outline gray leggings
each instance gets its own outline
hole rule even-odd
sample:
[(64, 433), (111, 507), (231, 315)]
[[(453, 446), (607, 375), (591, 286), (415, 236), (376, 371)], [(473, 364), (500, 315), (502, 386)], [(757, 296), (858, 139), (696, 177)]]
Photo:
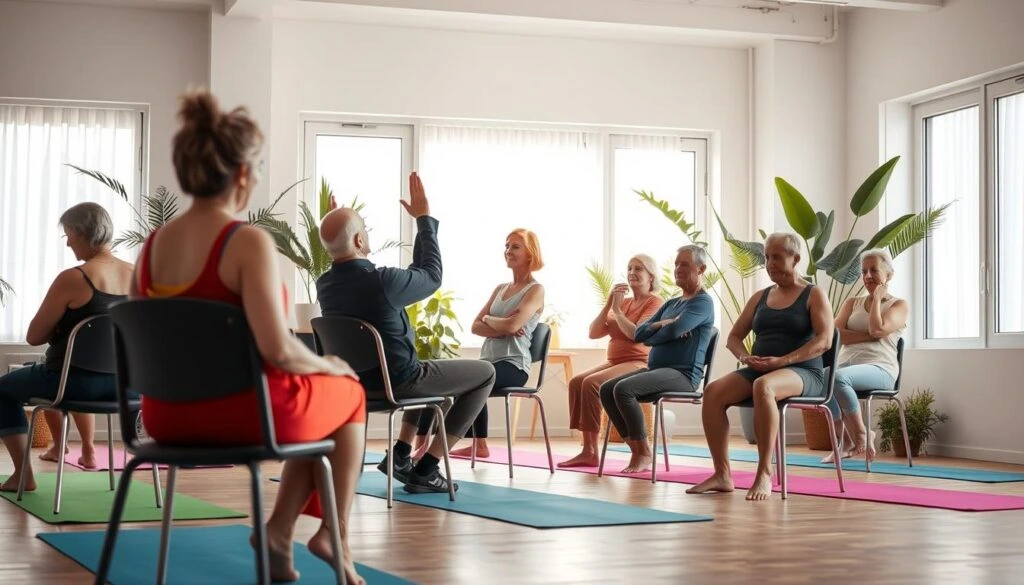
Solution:
[(695, 388), (693, 383), (686, 375), (672, 368), (660, 368), (652, 370), (643, 369), (614, 378), (601, 385), (600, 396), (603, 407), (609, 418), (621, 436), (629, 440), (646, 440), (646, 429), (644, 417), (638, 401), (640, 397), (663, 391), (692, 392)]

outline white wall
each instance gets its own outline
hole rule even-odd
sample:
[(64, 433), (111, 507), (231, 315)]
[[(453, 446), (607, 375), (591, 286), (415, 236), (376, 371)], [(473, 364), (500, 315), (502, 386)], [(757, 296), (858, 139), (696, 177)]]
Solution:
[[(856, 11), (849, 16), (847, 75), (847, 189), (848, 193), (884, 159), (884, 145), (906, 144), (907, 125), (879, 129), (879, 118), (883, 103), (1024, 62), (1024, 36), (1019, 33), (1024, 19), (1024, 3), (1017, 0), (946, 0), (941, 10), (927, 13), (901, 13), (886, 11)], [(1019, 422), (1019, 413), (1024, 411), (1024, 396), (1019, 387), (1019, 368), (1012, 367), (1024, 357), (1024, 350), (912, 350), (907, 351), (904, 388), (929, 387), (936, 391), (938, 408), (951, 415), (951, 420), (938, 428), (932, 452), (1024, 463), (1024, 427)], [(910, 161), (904, 159), (893, 178), (896, 192), (909, 185)], [(886, 104), (883, 109), (898, 118), (902, 109), (904, 116), (908, 110), (900, 104)], [(873, 218), (865, 231), (877, 229), (878, 219)], [(896, 278), (909, 278), (905, 271)]]

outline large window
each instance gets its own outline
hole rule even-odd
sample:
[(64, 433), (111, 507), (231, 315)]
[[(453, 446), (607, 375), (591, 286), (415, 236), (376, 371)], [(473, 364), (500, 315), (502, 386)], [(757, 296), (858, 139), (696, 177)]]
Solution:
[(943, 227), (932, 236), (925, 247), (922, 283), (924, 301), (916, 313), (924, 322), (922, 343), (947, 347), (1003, 347), (1024, 345), (1024, 312), (1021, 300), (1024, 295), (1024, 229), (1024, 109), (1024, 76), (988, 84), (973, 90), (915, 106), (919, 160), (917, 180), (921, 203), (929, 207), (951, 203)]
[(142, 164), (142, 112), (137, 109), (124, 109), (117, 107), (67, 107), (0, 100), (0, 276), (14, 287), (16, 294), (0, 314), (0, 342), (20, 342), (52, 281), (60, 271), (76, 264), (75, 256), (66, 247), (57, 219), (67, 208), (81, 202), (92, 201), (103, 205), (112, 216), (115, 233), (132, 227), (133, 214), (125, 201), (96, 181), (78, 174), (65, 163), (100, 171), (121, 181), (138, 203)]

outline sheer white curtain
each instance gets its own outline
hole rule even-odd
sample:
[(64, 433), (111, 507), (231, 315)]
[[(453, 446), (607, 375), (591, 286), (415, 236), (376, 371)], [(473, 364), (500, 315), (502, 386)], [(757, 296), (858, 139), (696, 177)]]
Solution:
[(545, 287), (548, 308), (564, 313), (566, 321), (561, 334), (563, 346), (587, 347), (593, 344), (587, 338), (587, 328), (594, 312), (586, 266), (591, 258), (601, 258), (604, 243), (602, 150), (599, 134), (566, 131), (442, 126), (424, 126), (420, 167), (434, 216), (440, 220), (439, 236), (444, 262), (444, 289), (452, 290), (460, 299), (454, 308), (465, 330), (460, 338), (466, 346), (479, 346), (482, 340), (470, 334), (468, 328), (496, 285), (512, 280), (503, 255), (505, 238), (512, 229), (523, 227), (537, 232), (546, 266), (535, 276)]
[(132, 215), (126, 202), (93, 179), (79, 175), (64, 163), (101, 171), (121, 181), (130, 189), (135, 184), (138, 116), (137, 111), (125, 110), (0, 104), (0, 277), (12, 285), (17, 294), (0, 313), (0, 342), (23, 341), (27, 327), (54, 278), (60, 271), (77, 263), (71, 251), (66, 248), (63, 232), (57, 224), (59, 216), (70, 206), (85, 201), (94, 201), (104, 206), (112, 216), (116, 233), (130, 226)]
[(980, 315), (979, 261), (980, 257), (978, 230), (980, 215), (979, 107), (975, 106), (926, 118), (927, 162), (927, 204), (932, 207), (954, 201), (942, 227), (928, 239), (927, 276), (928, 322), (927, 333), (928, 338), (967, 338), (981, 336)]
[(997, 332), (1024, 332), (1024, 308), (1021, 301), (1024, 296), (1024, 257), (1021, 253), (1024, 245), (1024, 154), (1024, 92), (996, 99), (996, 151), (997, 235), (997, 300)]

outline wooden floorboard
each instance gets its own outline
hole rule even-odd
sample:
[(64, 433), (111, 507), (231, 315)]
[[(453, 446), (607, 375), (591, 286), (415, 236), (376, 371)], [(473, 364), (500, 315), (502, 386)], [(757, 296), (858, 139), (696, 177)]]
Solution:
[[(382, 499), (358, 496), (352, 513), (351, 543), (357, 561), (423, 584), (456, 585), (651, 583), (776, 584), (824, 583), (893, 584), (1015, 584), (1024, 583), (1024, 511), (992, 512), (959, 512), (907, 506), (794, 495), (761, 503), (745, 502), (742, 489), (732, 494), (697, 496), (683, 494), (684, 485), (568, 473), (518, 467), (511, 483), (503, 466), (480, 463), (474, 472), (465, 461), (453, 460), (456, 478), (715, 517), (715, 522), (703, 523), (539, 530), (397, 502), (390, 513)], [(7, 502), (0, 502), (0, 584), (55, 584), (90, 583), (92, 575), (36, 538), (36, 533), (99, 529), (102, 525), (48, 525)], [(247, 474), (242, 468), (183, 471), (179, 475), (179, 491), (233, 509), (248, 510)], [(1024, 483), (987, 484), (874, 474), (872, 482), (1005, 494), (1024, 495)], [(1023, 467), (928, 457), (921, 464), (952, 465), (1021, 472)], [(296, 538), (304, 542), (317, 526), (314, 519), (301, 518)], [(791, 467), (790, 474), (835, 477), (827, 470)], [(556, 452), (571, 453), (576, 445), (568, 439), (555, 443)], [(267, 481), (265, 494), (268, 508), (279, 485)], [(673, 458), (687, 465), (710, 466), (707, 459)], [(54, 465), (36, 460), (37, 471), (53, 471)], [(234, 523), (238, 520), (181, 523), (191, 525)], [(264, 466), (266, 477), (278, 472), (278, 464)], [(519, 448), (542, 449), (541, 442), (522, 443)], [(10, 460), (4, 456), (0, 473), (10, 473)], [(865, 480), (866, 474), (846, 472), (850, 480)], [(736, 463), (735, 469), (754, 469), (752, 464)], [(370, 450), (383, 450), (383, 444), (373, 441)]]

